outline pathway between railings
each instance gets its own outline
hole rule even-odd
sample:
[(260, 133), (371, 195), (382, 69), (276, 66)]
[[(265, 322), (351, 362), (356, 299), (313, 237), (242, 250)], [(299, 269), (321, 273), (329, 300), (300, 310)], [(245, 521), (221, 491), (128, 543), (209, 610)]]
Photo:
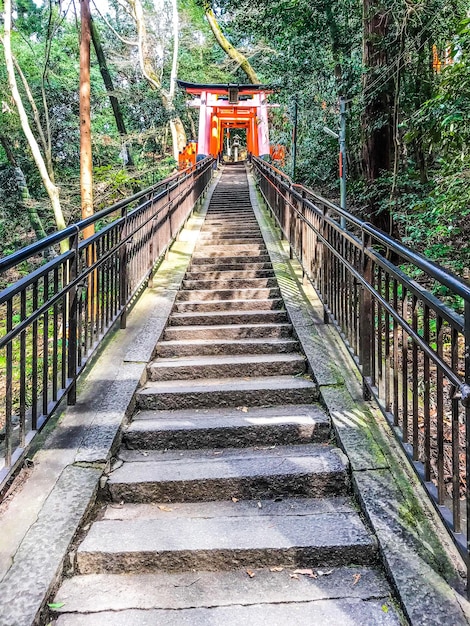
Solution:
[[(88, 404), (80, 402), (72, 411), (79, 422), (81, 413), (96, 412), (69, 461), (37, 518), (43, 533), (33, 524), (0, 584), (0, 624), (54, 623), (58, 626), (105, 626), (209, 624), (291, 624), (295, 621), (340, 625), (466, 624), (466, 603), (461, 594), (458, 557), (427, 503), (414, 495), (419, 489), (413, 476), (403, 469), (400, 453), (375, 406), (362, 400), (361, 388), (349, 358), (334, 331), (323, 323), (321, 309), (313, 293), (302, 287), (299, 270), (277, 238), (275, 228), (259, 204), (253, 183), (244, 166), (225, 166), (210, 199), (191, 259), (183, 276), (183, 258), (173, 275), (168, 270), (165, 299), (160, 311), (136, 312), (146, 327), (144, 344), (154, 338), (154, 348), (137, 390), (145, 350), (135, 341), (118, 354), (129, 367), (118, 370), (107, 398), (99, 395), (103, 388), (98, 379), (88, 387)], [(63, 556), (35, 614), (17, 611), (39, 574), (37, 560), (55, 540), (54, 523), (72, 509), (77, 532), (61, 545)], [(120, 385), (127, 389), (118, 407), (112, 403)], [(187, 225), (195, 233), (203, 219), (197, 217)], [(61, 445), (57, 433), (51, 437), (49, 449)], [(96, 367), (106, 380), (106, 361)], [(35, 559), (28, 569), (28, 546)], [(86, 501), (76, 502), (88, 492)]]

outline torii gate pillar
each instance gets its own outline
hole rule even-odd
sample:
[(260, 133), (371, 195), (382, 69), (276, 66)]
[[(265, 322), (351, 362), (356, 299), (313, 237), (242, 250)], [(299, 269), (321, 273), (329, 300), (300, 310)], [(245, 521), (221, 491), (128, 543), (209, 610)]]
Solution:
[(272, 93), (271, 89), (264, 85), (253, 85), (217, 84), (205, 85), (189, 83), (178, 81), (179, 86), (196, 97), (189, 106), (200, 107), (199, 116), (198, 147), (196, 161), (201, 160), (209, 155), (216, 158), (223, 152), (224, 129), (238, 128), (246, 130), (248, 151), (253, 155), (268, 159), (270, 155), (267, 94)]

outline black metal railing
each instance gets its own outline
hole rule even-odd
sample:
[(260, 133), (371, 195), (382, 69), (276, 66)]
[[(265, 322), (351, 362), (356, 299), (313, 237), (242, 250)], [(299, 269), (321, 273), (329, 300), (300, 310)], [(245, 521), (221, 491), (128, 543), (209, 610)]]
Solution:
[[(166, 252), (198, 200), (203, 194), (212, 177), (212, 159), (207, 159), (94, 215), (0, 260), (0, 279), (3, 289), (0, 293), (0, 494), (21, 462), (29, 444), (66, 395), (69, 405), (75, 402), (77, 377), (108, 331), (118, 322), (124, 328), (129, 307), (142, 288), (151, 281), (156, 264)], [(83, 239), (83, 230), (91, 227), (95, 232), (90, 237)], [(31, 269), (22, 276), (26, 266)]]
[(323, 302), (325, 321), (336, 325), (360, 369), (364, 383), (364, 394), (377, 399), (464, 557), (468, 557), (468, 541), (470, 524), (470, 288), (468, 284), (404, 245), (300, 185), (296, 185), (283, 173), (260, 159), (253, 158), (254, 172), (260, 189), (294, 255), (298, 258), (307, 277)]

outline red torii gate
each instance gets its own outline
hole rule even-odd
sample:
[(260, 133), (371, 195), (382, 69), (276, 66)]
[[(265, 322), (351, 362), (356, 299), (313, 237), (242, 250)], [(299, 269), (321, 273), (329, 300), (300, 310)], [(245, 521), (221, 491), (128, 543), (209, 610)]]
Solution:
[(189, 106), (200, 107), (199, 120), (198, 143), (196, 161), (201, 160), (209, 155), (217, 158), (223, 150), (223, 145), (225, 129), (237, 128), (246, 130), (248, 152), (262, 158), (268, 158), (270, 154), (268, 119), (267, 110), (268, 106), (266, 96), (274, 91), (265, 85), (241, 84), (196, 84), (178, 80), (178, 86), (195, 97)]

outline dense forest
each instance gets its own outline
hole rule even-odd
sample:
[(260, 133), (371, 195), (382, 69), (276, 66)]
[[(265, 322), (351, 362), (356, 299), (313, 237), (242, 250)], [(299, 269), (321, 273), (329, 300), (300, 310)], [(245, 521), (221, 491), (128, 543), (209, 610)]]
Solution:
[[(185, 96), (175, 88), (175, 77), (194, 82), (262, 82), (273, 86), (278, 107), (271, 109), (271, 141), (287, 146), (286, 172), (292, 174), (292, 138), (294, 106), (298, 112), (296, 180), (336, 200), (338, 195), (337, 141), (324, 133), (324, 127), (339, 128), (339, 97), (345, 97), (347, 114), (348, 202), (350, 209), (468, 279), (470, 263), (470, 20), (467, 0), (257, 0), (221, 0), (211, 3), (204, 0), (111, 0), (92, 3), (91, 105), (93, 160), (93, 202), (95, 211), (169, 174), (176, 166), (175, 158), (186, 140), (197, 135), (197, 114), (185, 106)], [(0, 42), (4, 53), (0, 67), (0, 255), (4, 255), (80, 217), (79, 67), (80, 63), (80, 5), (79, 1), (4, 0)]]

